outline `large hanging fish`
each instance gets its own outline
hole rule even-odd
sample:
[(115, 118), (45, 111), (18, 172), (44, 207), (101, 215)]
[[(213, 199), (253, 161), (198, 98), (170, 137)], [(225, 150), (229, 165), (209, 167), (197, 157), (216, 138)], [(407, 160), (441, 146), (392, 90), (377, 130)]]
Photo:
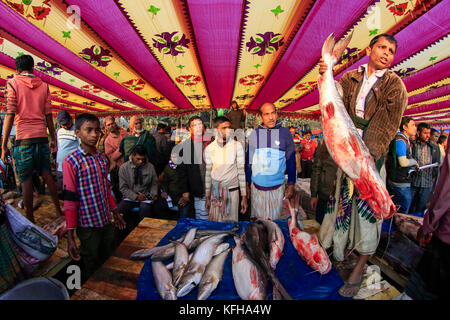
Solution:
[(326, 72), (318, 78), (318, 83), (320, 98), (319, 104), (322, 116), (321, 118), (324, 137), (327, 148), (334, 161), (352, 181), (359, 192), (360, 198), (368, 203), (375, 217), (379, 219), (388, 219), (397, 211), (376, 168), (374, 160), (352, 121), (347, 112), (340, 95), (336, 87), (333, 76), (333, 67), (339, 59), (350, 41), (352, 34), (336, 43), (332, 33), (326, 40), (322, 49), (322, 57), (328, 68)]

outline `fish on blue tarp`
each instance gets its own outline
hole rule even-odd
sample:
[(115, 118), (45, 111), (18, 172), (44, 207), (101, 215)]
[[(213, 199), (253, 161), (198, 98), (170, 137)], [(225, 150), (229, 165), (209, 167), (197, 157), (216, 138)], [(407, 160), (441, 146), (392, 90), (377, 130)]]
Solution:
[(243, 243), (240, 238), (235, 237), (236, 246), (233, 248), (232, 263), (232, 269), (234, 284), (239, 297), (243, 300), (265, 300), (266, 296), (267, 276), (260, 266), (251, 258), (248, 251), (243, 247)]
[(219, 234), (210, 237), (201, 243), (195, 251), (180, 281), (180, 283), (177, 289), (177, 296), (182, 297), (189, 293), (193, 288), (199, 284), (207, 266), (210, 262), (217, 247), (223, 240), (228, 234)]
[(277, 300), (283, 298), (288, 300), (292, 300), (292, 298), (286, 290), (275, 274), (273, 269), (269, 261), (270, 244), (269, 241), (269, 232), (265, 225), (261, 220), (257, 220), (249, 225), (246, 229), (242, 237), (245, 244), (252, 259), (259, 265), (266, 275), (271, 281), (274, 287), (274, 296)]
[(200, 282), (199, 287), (198, 296), (198, 300), (206, 300), (217, 287), (222, 278), (223, 268), (226, 258), (229, 253), (230, 249), (226, 249), (226, 250), (215, 256), (212, 260), (207, 267), (205, 272)]
[[(290, 241), (286, 241), (283, 252), (283, 254), (276, 267), (275, 274), (294, 300), (350, 300), (342, 297), (338, 294), (338, 289), (343, 285), (343, 281), (334, 268), (328, 274), (323, 275), (311, 269), (299, 255)], [(167, 244), (171, 241), (179, 238), (190, 229), (194, 227), (198, 228), (198, 231), (205, 230), (229, 230), (235, 227), (235, 223), (217, 222), (185, 218), (187, 219), (179, 219), (176, 226), (163, 237), (157, 246), (162, 246)], [(240, 300), (241, 298), (236, 289), (233, 278), (232, 267), (232, 254), (228, 254), (225, 260), (223, 267), (222, 280), (214, 291), (210, 294), (209, 300)], [(161, 298), (156, 288), (154, 281), (152, 272), (151, 259), (148, 258), (145, 262), (138, 279), (137, 288), (137, 300), (160, 300)], [(287, 219), (273, 221), (280, 227), (285, 238), (289, 237), (289, 233)], [(198, 286), (188, 294), (183, 297), (178, 297), (178, 300), (197, 300), (199, 288)], [(249, 224), (248, 220), (238, 222), (239, 229), (236, 235), (240, 236)], [(268, 281), (266, 299), (269, 300), (273, 299), (272, 292), (273, 291), (272, 284)], [(235, 242), (232, 238), (228, 238), (224, 241), (229, 243), (231, 247), (235, 247)], [(170, 259), (161, 262), (167, 265), (174, 262)]]

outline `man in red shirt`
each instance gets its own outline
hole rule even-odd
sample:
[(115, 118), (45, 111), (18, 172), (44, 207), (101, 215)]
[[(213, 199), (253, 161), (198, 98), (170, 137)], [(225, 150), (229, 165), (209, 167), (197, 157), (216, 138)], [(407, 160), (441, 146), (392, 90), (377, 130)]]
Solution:
[(311, 139), (311, 131), (306, 131), (304, 135), (304, 138), (301, 142), (301, 147), (300, 145), (301, 150), (300, 155), (301, 156), (302, 178), (311, 178), (312, 166), (313, 158), (316, 146), (315, 142)]
[[(9, 163), (8, 157), (10, 153), (7, 145), (13, 123), (15, 123), (16, 137), (13, 156), (15, 161), (17, 174), (22, 187), (27, 218), (34, 224), (33, 207), (33, 190), (32, 175), (34, 170), (41, 174), (48, 186), (58, 216), (63, 216), (59, 202), (56, 183), (53, 178), (50, 163), (50, 151), (55, 154), (57, 150), (56, 136), (51, 111), (51, 97), (48, 85), (33, 74), (34, 60), (30, 55), (21, 55), (14, 60), (18, 74), (13, 79), (9, 80), (6, 86), (6, 116), (4, 121), (1, 158), (4, 163)], [(50, 149), (47, 134), (47, 127), (51, 138)]]

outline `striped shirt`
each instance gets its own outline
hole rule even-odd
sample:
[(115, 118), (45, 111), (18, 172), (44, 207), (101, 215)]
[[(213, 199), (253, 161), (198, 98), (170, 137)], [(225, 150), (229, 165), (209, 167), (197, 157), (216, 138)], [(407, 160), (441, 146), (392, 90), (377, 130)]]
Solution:
[[(431, 146), (419, 142), (415, 144), (415, 155), (416, 159), (420, 166), (428, 165), (432, 163), (432, 153)], [(424, 169), (426, 170), (419, 171), (413, 176), (411, 185), (415, 187), (419, 187), (426, 188), (433, 186), (433, 169)]]
[(207, 146), (204, 153), (206, 165), (205, 184), (206, 193), (211, 190), (212, 181), (218, 181), (227, 184), (238, 178), (238, 184), (231, 184), (227, 187), (231, 189), (239, 186), (241, 191), (242, 197), (246, 195), (245, 164), (245, 154), (241, 143), (230, 139), (223, 147), (220, 143), (220, 146), (216, 138), (216, 140)]
[(60, 128), (57, 132), (57, 139), (58, 147), (56, 163), (57, 163), (57, 171), (62, 172), (62, 164), (65, 157), (77, 149), (79, 145), (79, 140), (75, 134), (75, 126), (71, 126), (73, 127), (69, 130), (64, 128)]
[(85, 152), (80, 145), (73, 153), (67, 156), (63, 163), (63, 182), (64, 204), (67, 228), (72, 230), (78, 226), (83, 227), (102, 227), (111, 223), (112, 219), (111, 210), (115, 209), (116, 205), (111, 193), (110, 184), (107, 178), (109, 166), (107, 158), (102, 154), (96, 151), (94, 155)]

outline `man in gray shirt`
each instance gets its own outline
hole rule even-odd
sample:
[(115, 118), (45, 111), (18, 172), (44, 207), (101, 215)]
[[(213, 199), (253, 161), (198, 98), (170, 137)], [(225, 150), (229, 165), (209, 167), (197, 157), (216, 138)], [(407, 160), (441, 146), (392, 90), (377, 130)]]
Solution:
[(147, 154), (144, 145), (137, 144), (133, 149), (129, 160), (120, 167), (119, 172), (119, 184), (120, 190), (123, 195), (123, 199), (119, 205), (119, 212), (123, 214), (126, 225), (125, 235), (135, 228), (144, 217), (150, 217), (152, 210), (152, 203), (157, 200), (158, 190), (158, 179), (153, 165), (147, 161)]

